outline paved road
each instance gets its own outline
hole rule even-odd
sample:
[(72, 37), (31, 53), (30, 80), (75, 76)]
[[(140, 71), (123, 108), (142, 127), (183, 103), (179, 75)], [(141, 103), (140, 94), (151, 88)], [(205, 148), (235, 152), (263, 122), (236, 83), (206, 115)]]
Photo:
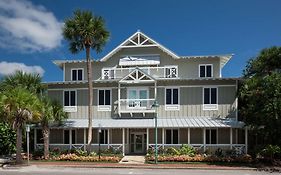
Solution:
[[(240, 171), (226, 170), (197, 170), (177, 169), (179, 170), (171, 169), (138, 169), (116, 168), (70, 168), (54, 167), (50, 168), (45, 167), (29, 166), (31, 167), (27, 167), (12, 169), (0, 169), (0, 175), (19, 175), (17, 174), (24, 175), (66, 175), (107, 175), (148, 175), (170, 175), (174, 174), (179, 175), (207, 175), (205, 174), (212, 175), (254, 175), (269, 174), (269, 173), (245, 170), (244, 171), (238, 170)], [(271, 174), (279, 174), (277, 173), (270, 173)]]

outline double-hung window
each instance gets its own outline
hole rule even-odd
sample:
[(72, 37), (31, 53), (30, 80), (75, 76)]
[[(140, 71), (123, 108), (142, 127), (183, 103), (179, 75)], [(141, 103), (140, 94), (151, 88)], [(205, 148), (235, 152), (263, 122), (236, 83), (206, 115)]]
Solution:
[(202, 78), (213, 77), (213, 65), (211, 64), (200, 64), (199, 67), (199, 77)]
[(76, 91), (74, 90), (67, 90), (69, 91), (64, 91), (64, 110), (67, 112), (75, 112), (77, 111), (76, 96)]
[(178, 144), (179, 142), (179, 131), (176, 129), (166, 129), (166, 134), (165, 143), (168, 144)]
[(205, 132), (206, 136), (205, 139), (206, 137), (206, 144), (217, 144), (217, 130), (215, 129), (206, 129), (206, 134)]
[(216, 87), (206, 87), (208, 88), (203, 88), (203, 110), (217, 110), (218, 108), (218, 101), (217, 96), (218, 98), (218, 94), (217, 90), (218, 91)]
[(179, 88), (166, 88), (165, 91), (165, 109), (168, 110), (179, 110)]
[(76, 69), (71, 69), (71, 77), (72, 81), (82, 81), (83, 79), (83, 68), (78, 68)]
[(108, 144), (108, 130), (102, 129), (100, 133), (99, 131), (99, 143), (102, 144)]
[(111, 90), (107, 89), (99, 89), (98, 92), (98, 110), (101, 111), (110, 111), (111, 109)]

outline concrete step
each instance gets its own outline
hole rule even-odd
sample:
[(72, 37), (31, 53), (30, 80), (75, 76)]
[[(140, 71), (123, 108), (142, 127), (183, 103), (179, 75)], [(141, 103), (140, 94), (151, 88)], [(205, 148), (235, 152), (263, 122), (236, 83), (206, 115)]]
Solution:
[(125, 164), (144, 164), (145, 162), (145, 156), (124, 156), (120, 162), (118, 163)]

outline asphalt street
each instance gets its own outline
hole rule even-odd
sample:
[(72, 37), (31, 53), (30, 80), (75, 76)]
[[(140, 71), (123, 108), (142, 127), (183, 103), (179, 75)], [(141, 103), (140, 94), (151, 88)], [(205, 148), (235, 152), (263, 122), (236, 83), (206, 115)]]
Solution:
[(79, 174), (86, 175), (173, 175), (171, 174), (180, 175), (207, 175), (205, 174), (212, 175), (250, 175), (273, 174), (280, 174), (278, 173), (272, 173), (262, 172), (250, 170), (206, 170), (184, 169), (138, 169), (116, 168), (74, 168), (52, 167), (46, 167), (28, 166), (30, 167), (25, 167), (9, 169), (0, 169), (0, 175), (57, 175), (81, 175)]

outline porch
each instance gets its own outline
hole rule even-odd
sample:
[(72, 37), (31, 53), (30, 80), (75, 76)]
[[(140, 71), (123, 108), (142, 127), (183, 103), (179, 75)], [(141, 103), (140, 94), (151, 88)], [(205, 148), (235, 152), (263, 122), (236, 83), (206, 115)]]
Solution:
[[(175, 147), (177, 148), (185, 144), (192, 146), (202, 152), (208, 151), (214, 153), (219, 148), (225, 151), (226, 150), (234, 149), (238, 154), (247, 153), (247, 130), (239, 128), (159, 128), (157, 138), (158, 149), (163, 148)], [(92, 150), (97, 152), (99, 149), (99, 142), (101, 150), (108, 149), (112, 149), (125, 155), (132, 154), (146, 154), (148, 149), (155, 149), (155, 128), (114, 128), (102, 129), (100, 135), (96, 127), (93, 131)], [(65, 150), (77, 149), (86, 150), (87, 138), (87, 128), (71, 128), (67, 129), (57, 128), (50, 129), (50, 150), (56, 149)], [(43, 143), (41, 131), (40, 129), (35, 129), (34, 147), (37, 149), (43, 148)]]

